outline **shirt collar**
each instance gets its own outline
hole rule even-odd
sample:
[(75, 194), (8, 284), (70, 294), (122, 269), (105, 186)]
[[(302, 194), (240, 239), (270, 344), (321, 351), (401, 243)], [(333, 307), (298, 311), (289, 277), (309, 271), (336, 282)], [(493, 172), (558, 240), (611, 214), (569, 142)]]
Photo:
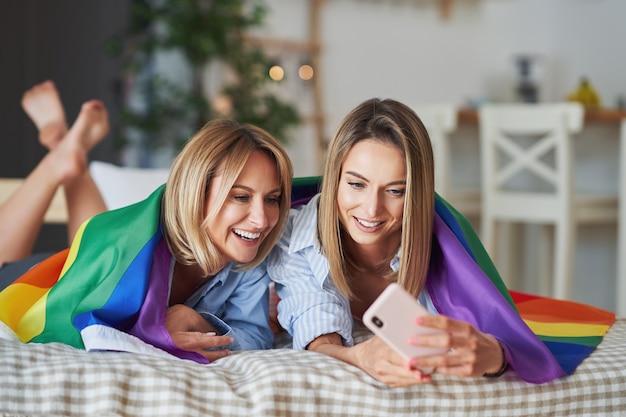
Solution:
[(314, 247), (317, 253), (321, 253), (321, 244), (318, 237), (317, 227), (318, 221), (318, 207), (320, 194), (316, 194), (307, 204), (297, 209), (292, 209), (290, 215), (294, 216), (292, 233), (290, 238), (289, 251), (291, 253), (297, 252), (308, 247)]

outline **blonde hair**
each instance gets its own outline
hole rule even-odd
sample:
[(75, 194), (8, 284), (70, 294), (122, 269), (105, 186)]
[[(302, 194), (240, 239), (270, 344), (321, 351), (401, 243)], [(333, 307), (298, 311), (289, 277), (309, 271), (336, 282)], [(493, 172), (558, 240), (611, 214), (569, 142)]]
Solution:
[(429, 266), (431, 251), (435, 193), (434, 184), (434, 165), (431, 143), (427, 132), (419, 117), (408, 106), (390, 99), (383, 100), (374, 98), (361, 103), (344, 118), (329, 146), (327, 154), (319, 204), (318, 231), (323, 251), (329, 262), (331, 276), (334, 283), (343, 294), (350, 298), (354, 298), (354, 292), (351, 287), (351, 276), (354, 272), (353, 262), (347, 258), (343, 248), (342, 237), (343, 231), (340, 223), (337, 202), (337, 195), (342, 168), (346, 156), (352, 147), (360, 141), (370, 139), (378, 140), (395, 145), (402, 151), (405, 161), (406, 177), (406, 190), (402, 224), (400, 263), (396, 282), (416, 297), (424, 286)]
[[(258, 253), (252, 261), (237, 266), (243, 269), (249, 269), (259, 264), (267, 255), (279, 237), (289, 211), (290, 205), (293, 170), (289, 157), (280, 143), (269, 134), (260, 128), (250, 125), (241, 125), (231, 120), (213, 120), (206, 124), (186, 145), (173, 162), (164, 193), (162, 213), (165, 238), (172, 253), (178, 262), (187, 265), (198, 264), (205, 274), (215, 273), (221, 266), (220, 253), (209, 237), (207, 227), (208, 220), (219, 212), (229, 192), (251, 154), (256, 151), (261, 151), (275, 161), (281, 188), (278, 223), (260, 245)], [(223, 170), (219, 172), (223, 177), (216, 203), (210, 207), (206, 207), (211, 181), (223, 163)]]

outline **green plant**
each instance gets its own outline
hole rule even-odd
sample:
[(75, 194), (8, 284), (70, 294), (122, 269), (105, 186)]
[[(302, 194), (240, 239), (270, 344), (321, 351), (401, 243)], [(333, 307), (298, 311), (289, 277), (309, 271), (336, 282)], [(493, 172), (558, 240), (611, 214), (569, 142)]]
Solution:
[[(263, 52), (246, 41), (245, 34), (248, 29), (262, 25), (266, 12), (265, 4), (257, 0), (131, 0), (129, 26), (126, 31), (117, 35), (108, 42), (109, 52), (122, 55), (127, 80), (131, 80), (138, 94), (144, 98), (145, 107), (139, 109), (130, 105), (127, 100), (123, 103), (116, 140), (117, 146), (124, 147), (133, 133), (141, 136), (144, 147), (153, 148), (172, 143), (178, 148), (186, 141), (189, 135), (209, 120), (218, 117), (228, 117), (243, 123), (252, 123), (265, 129), (283, 142), (287, 142), (287, 129), (299, 125), (300, 117), (294, 105), (283, 101), (267, 90), (266, 84), (272, 82), (267, 74), (268, 60)], [(153, 62), (157, 52), (179, 51), (190, 68), (190, 78), (186, 84), (152, 72)], [(208, 90), (203, 76), (205, 68), (212, 62), (222, 62), (234, 76), (232, 81), (221, 87), (220, 98), (229, 105), (221, 108), (209, 102), (204, 92)]]

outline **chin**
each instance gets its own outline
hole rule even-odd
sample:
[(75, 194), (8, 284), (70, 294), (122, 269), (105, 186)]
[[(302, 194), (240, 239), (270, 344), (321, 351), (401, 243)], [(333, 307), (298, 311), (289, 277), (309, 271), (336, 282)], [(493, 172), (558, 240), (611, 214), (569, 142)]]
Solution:
[(255, 258), (257, 255), (257, 253), (254, 254), (249, 256), (241, 256), (234, 258), (235, 262), (243, 264), (246, 263), (252, 262)]

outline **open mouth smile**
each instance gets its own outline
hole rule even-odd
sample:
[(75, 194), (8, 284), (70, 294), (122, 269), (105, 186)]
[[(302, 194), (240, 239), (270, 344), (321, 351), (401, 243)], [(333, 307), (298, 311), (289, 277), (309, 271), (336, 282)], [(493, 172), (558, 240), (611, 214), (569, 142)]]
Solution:
[(243, 230), (239, 229), (233, 229), (233, 232), (242, 239), (248, 241), (252, 241), (256, 240), (260, 238), (261, 234), (260, 232), (255, 233), (247, 232)]
[(361, 219), (355, 217), (355, 220), (361, 225), (368, 228), (373, 228), (378, 226), (382, 224), (383, 223), (382, 221), (372, 222)]

